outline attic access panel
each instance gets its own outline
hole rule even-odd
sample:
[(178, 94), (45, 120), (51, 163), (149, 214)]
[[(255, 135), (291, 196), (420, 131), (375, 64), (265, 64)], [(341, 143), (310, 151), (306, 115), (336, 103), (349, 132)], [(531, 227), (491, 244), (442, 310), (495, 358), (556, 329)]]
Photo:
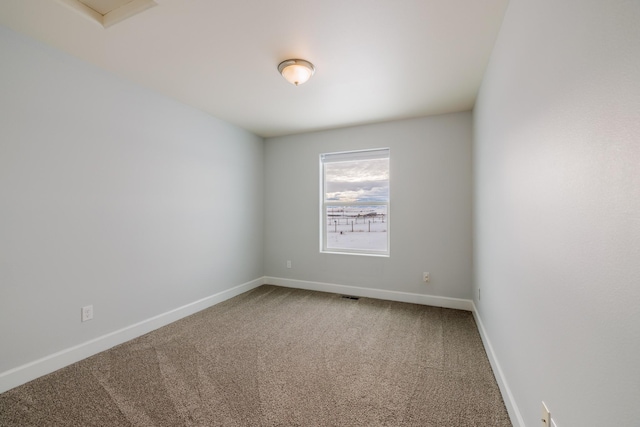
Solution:
[(110, 12), (121, 7), (126, 4), (131, 2), (133, 0), (77, 0), (99, 13), (105, 15)]
[(139, 13), (158, 4), (153, 0), (57, 0), (61, 3), (106, 28), (121, 21)]

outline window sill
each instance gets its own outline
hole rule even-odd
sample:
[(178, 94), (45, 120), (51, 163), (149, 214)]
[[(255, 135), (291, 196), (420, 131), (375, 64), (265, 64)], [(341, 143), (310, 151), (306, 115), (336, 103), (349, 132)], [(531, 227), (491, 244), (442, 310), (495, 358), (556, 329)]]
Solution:
[(324, 250), (320, 250), (321, 255), (322, 254), (326, 254), (345, 255), (366, 256), (370, 257), (374, 257), (389, 258), (391, 254), (380, 254), (372, 253), (350, 252), (334, 251)]

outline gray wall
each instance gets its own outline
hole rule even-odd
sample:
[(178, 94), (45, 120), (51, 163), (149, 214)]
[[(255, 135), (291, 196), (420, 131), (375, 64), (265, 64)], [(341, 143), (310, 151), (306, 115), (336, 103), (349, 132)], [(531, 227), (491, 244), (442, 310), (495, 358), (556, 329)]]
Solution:
[[(471, 151), (472, 119), (469, 112), (384, 123), (267, 139), (265, 148), (266, 192), (266, 245), (265, 262), (266, 276), (458, 298), (470, 298), (472, 261), (471, 226)], [(386, 147), (391, 149), (390, 172), (391, 197), (390, 214), (390, 254), (389, 258), (319, 253), (319, 157), (320, 153)], [(422, 283), (422, 271), (431, 272), (431, 284)], [(292, 260), (292, 269), (286, 269), (286, 260)]]
[(640, 416), (640, 162), (640, 1), (511, 0), (474, 112), (475, 288), (481, 288), (481, 301), (475, 303), (526, 425), (540, 426), (540, 401), (546, 401), (559, 427), (612, 425), (623, 426), (639, 425)]
[[(263, 139), (203, 113), (116, 78), (89, 65), (0, 27), (0, 338), (0, 373), (262, 276), (263, 272)], [(95, 320), (80, 323), (80, 307), (94, 304)]]

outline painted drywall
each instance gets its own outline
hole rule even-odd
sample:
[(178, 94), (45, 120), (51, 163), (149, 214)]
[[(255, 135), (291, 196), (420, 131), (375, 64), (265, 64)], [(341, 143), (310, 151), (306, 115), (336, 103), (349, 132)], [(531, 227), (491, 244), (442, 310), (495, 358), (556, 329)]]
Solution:
[[(0, 26), (0, 374), (29, 363), (263, 276), (263, 140), (255, 135), (111, 75)], [(95, 319), (81, 324), (80, 307), (93, 304)]]
[[(325, 283), (453, 298), (470, 299), (472, 262), (471, 223), (471, 152), (472, 118), (469, 112), (369, 125), (267, 139), (265, 143), (265, 243), (265, 276), (292, 280)], [(390, 258), (320, 253), (319, 210), (319, 155), (325, 153), (383, 147), (390, 147)], [(425, 284), (422, 280), (423, 271), (431, 272), (431, 283)], [(292, 268), (286, 268), (286, 260), (292, 260)]]
[(541, 400), (546, 402), (558, 426), (638, 426), (640, 414), (640, 226), (640, 2), (621, 0), (511, 0), (474, 109), (474, 227), (475, 303), (524, 424), (531, 427), (540, 426)]

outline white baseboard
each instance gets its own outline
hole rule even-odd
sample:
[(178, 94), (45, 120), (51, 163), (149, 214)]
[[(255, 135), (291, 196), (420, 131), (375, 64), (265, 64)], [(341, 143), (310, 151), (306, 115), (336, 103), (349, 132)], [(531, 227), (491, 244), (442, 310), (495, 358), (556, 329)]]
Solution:
[(264, 284), (264, 276), (251, 281), (217, 293), (153, 317), (64, 350), (58, 352), (4, 372), (0, 373), (0, 393), (4, 392), (39, 377), (50, 373), (98, 353), (150, 332), (154, 330), (255, 288)]
[(516, 427), (526, 427), (522, 416), (517, 405), (514, 397), (510, 389), (492, 346), (476, 307), (472, 300), (473, 314), (482, 340), (489, 360), (493, 370), (504, 401), (512, 423)]
[(473, 311), (473, 303), (471, 300), (427, 295), (403, 292), (334, 284), (291, 279), (272, 277), (264, 277), (265, 284), (270, 284), (285, 287), (326, 292), (378, 299), (419, 304), (470, 311)]

